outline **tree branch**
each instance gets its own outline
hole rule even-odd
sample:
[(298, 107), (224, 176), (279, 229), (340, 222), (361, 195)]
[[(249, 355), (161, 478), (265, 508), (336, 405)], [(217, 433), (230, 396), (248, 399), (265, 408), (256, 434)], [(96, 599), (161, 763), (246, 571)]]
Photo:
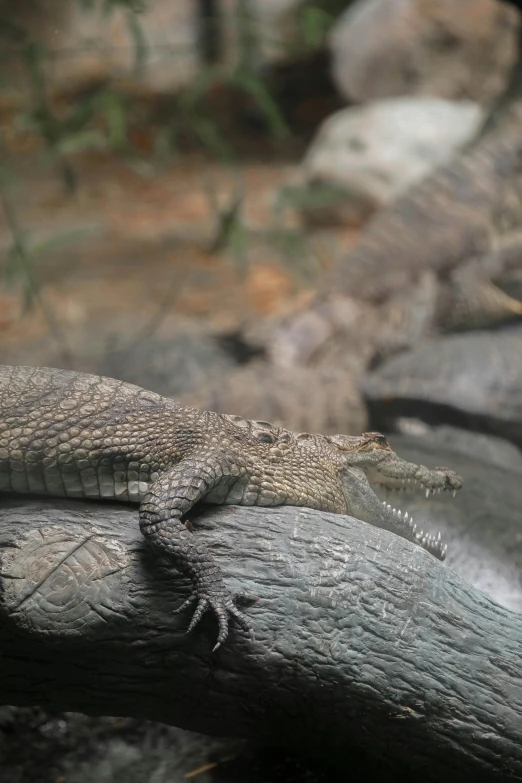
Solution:
[(225, 646), (212, 656), (216, 621), (207, 616), (191, 637), (184, 634), (189, 617), (172, 613), (187, 594), (188, 583), (147, 549), (138, 529), (136, 509), (108, 504), (4, 498), (0, 514), (0, 703), (157, 719), (203, 733), (255, 738), (301, 748), (348, 767), (418, 777), (426, 781), (486, 779), (522, 781), (522, 616), (500, 607), (419, 548), (391, 534), (346, 517), (288, 507), (273, 509), (212, 507), (194, 520), (195, 532), (214, 552), (232, 589), (260, 598), (246, 610), (256, 629), (255, 643), (234, 627)]

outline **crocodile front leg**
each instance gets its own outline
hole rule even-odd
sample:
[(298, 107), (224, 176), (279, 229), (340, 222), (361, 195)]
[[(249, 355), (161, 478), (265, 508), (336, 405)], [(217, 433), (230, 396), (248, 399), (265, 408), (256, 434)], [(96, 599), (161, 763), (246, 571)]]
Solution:
[(169, 555), (180, 570), (191, 578), (193, 589), (191, 596), (175, 611), (180, 612), (195, 602), (198, 602), (187, 632), (192, 630), (207, 610), (212, 610), (217, 618), (219, 630), (214, 652), (224, 642), (228, 634), (228, 617), (233, 615), (240, 627), (252, 634), (251, 626), (236, 606), (233, 598), (225, 584), (220, 570), (213, 558), (204, 546), (196, 541), (193, 534), (182, 521), (182, 517), (189, 511), (191, 507), (219, 485), (229, 484), (238, 479), (228, 473), (226, 461), (217, 457), (213, 459), (207, 458), (204, 463), (189, 459), (184, 460), (157, 479), (150, 487), (140, 506), (140, 528), (147, 540), (161, 553)]

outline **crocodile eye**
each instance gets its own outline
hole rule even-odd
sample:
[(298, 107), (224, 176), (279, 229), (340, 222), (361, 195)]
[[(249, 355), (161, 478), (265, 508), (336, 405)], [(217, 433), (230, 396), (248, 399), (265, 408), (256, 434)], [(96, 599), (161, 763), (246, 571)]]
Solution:
[(255, 437), (258, 441), (263, 443), (274, 444), (276, 441), (275, 435), (273, 433), (265, 432), (256, 432)]
[(376, 434), (373, 438), (373, 442), (382, 447), (388, 447), (388, 442), (386, 437), (380, 434)]

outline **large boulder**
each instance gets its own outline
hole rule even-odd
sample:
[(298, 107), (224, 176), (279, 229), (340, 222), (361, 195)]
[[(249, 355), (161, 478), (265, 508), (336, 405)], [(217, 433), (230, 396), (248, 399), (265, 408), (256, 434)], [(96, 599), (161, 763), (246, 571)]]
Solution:
[(346, 192), (346, 198), (338, 201), (361, 202), (361, 211), (370, 203), (378, 208), (427, 174), (436, 166), (446, 161), (455, 150), (470, 141), (477, 131), (484, 113), (478, 104), (468, 101), (457, 102), (431, 98), (400, 98), (375, 102), (367, 106), (347, 108), (336, 113), (327, 119), (320, 128), (303, 161), (303, 173), (306, 184), (311, 187), (327, 183), (342, 187)]
[(417, 417), (429, 423), (450, 423), (503, 436), (522, 447), (522, 327), (513, 328), (494, 332), (480, 331), (421, 343), (414, 349), (395, 356), (372, 372), (365, 380), (363, 387), (371, 418), (375, 426), (385, 429), (392, 427), (397, 417)]
[(216, 375), (200, 387), (181, 396), (181, 401), (186, 405), (224, 413), (239, 415), (249, 419), (261, 419), (298, 432), (322, 432), (326, 434), (341, 432), (357, 434), (366, 429), (367, 419), (356, 378), (351, 377), (345, 366), (328, 365), (315, 367), (279, 367), (264, 361), (255, 361), (229, 372)]
[(187, 332), (174, 333), (169, 337), (151, 337), (143, 340), (125, 350), (107, 352), (95, 362), (96, 373), (112, 377), (150, 389), (166, 397), (176, 397), (199, 387), (210, 379), (231, 373), (235, 370), (237, 365), (233, 358), (210, 334)]
[[(9, 349), (0, 347), (0, 364), (55, 367), (65, 369), (73, 368), (79, 371), (108, 376), (149, 389), (167, 397), (175, 397), (199, 388), (213, 379), (233, 372), (237, 366), (235, 359), (209, 330), (190, 319), (185, 320), (158, 334), (144, 335), (137, 334), (125, 343), (121, 336), (92, 329), (87, 333), (83, 331), (76, 335), (84, 339), (80, 346), (76, 340), (70, 355), (63, 353), (60, 346), (53, 342), (47, 335), (23, 342)], [(127, 334), (133, 334), (130, 327)]]
[(203, 41), (211, 29), (215, 35), (216, 58), (220, 66), (235, 67), (240, 54), (245, 28), (255, 44), (260, 63), (269, 63), (291, 53), (302, 34), (299, 28), (299, 9), (304, 0), (268, 0), (250, 5), (241, 25), (240, 11), (235, 0), (217, 0), (210, 16), (211, 4), (196, 3), (192, 0), (155, 0), (149, 3), (106, 2), (102, 0), (66, 3), (55, 0), (19, 0), (11, 4), (2, 31), (3, 76), (7, 76), (3, 88), (16, 92), (23, 85), (27, 86), (27, 64), (24, 59), (24, 36), (43, 47), (47, 84), (53, 91), (70, 93), (100, 82), (117, 81), (120, 88), (140, 93), (170, 94), (187, 86), (197, 77), (204, 65)]
[(333, 57), (333, 77), (340, 92), (350, 101), (364, 101), (401, 95), (434, 96), (451, 99), (471, 99), (485, 104), (504, 91), (510, 70), (516, 58), (519, 15), (515, 9), (497, 0), (438, 0), (434, 2), (423, 0), (358, 0), (338, 20), (331, 33), (331, 49)]

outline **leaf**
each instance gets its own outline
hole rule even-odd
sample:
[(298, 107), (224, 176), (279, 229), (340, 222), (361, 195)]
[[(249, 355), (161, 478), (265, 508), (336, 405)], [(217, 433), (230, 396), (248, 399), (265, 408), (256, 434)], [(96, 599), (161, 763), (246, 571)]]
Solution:
[(194, 108), (205, 95), (214, 85), (222, 80), (222, 74), (218, 68), (210, 68), (204, 67), (197, 75), (190, 87), (183, 94), (179, 100), (179, 105), (182, 110), (188, 111)]
[(27, 260), (16, 245), (12, 245), (7, 252), (7, 261), (2, 271), (2, 276), (7, 286), (11, 286), (18, 282), (21, 284), (22, 292), (22, 312), (25, 313), (35, 304), (38, 296), (38, 285), (33, 275), (31, 267)]
[(63, 124), (69, 132), (76, 132), (82, 130), (94, 118), (95, 110), (96, 96), (86, 99), (80, 99), (76, 105), (72, 106)]
[(120, 151), (126, 151), (128, 147), (127, 120), (122, 96), (111, 90), (106, 90), (99, 95), (100, 107), (107, 123), (107, 133), (109, 144), (113, 148)]
[(283, 186), (279, 188), (276, 199), (275, 210), (278, 211), (286, 207), (292, 207), (305, 210), (339, 205), (349, 199), (350, 193), (348, 189), (340, 185), (325, 182), (323, 183), (314, 183), (307, 186)]
[(1, 276), (7, 286), (11, 285), (20, 278), (21, 274), (18, 262), (19, 258), (19, 254), (14, 246), (11, 246), (7, 251), (5, 256), (6, 260), (2, 268), (2, 272)]
[(320, 47), (323, 43), (327, 32), (334, 20), (333, 16), (323, 9), (312, 5), (303, 9), (300, 18), (300, 33), (304, 46), (313, 49)]
[(232, 147), (228, 144), (214, 121), (207, 116), (201, 113), (192, 112), (190, 116), (190, 124), (202, 143), (206, 146), (208, 150), (225, 162), (232, 162), (235, 157)]
[(135, 75), (139, 75), (143, 73), (146, 63), (148, 54), (147, 43), (144, 31), (135, 12), (131, 11), (127, 15), (127, 23), (130, 34), (134, 44), (134, 71)]
[(137, 14), (142, 13), (146, 10), (147, 4), (145, 0), (105, 0), (102, 9), (104, 13), (110, 15), (116, 8), (121, 8)]
[(56, 150), (63, 154), (67, 154), (82, 151), (88, 149), (104, 149), (109, 145), (106, 137), (101, 131), (95, 130), (86, 130), (76, 133), (72, 133), (62, 137), (56, 146)]
[(235, 72), (232, 77), (232, 83), (249, 94), (254, 100), (263, 113), (267, 121), (269, 127), (274, 137), (280, 140), (285, 140), (289, 138), (291, 133), (285, 119), (276, 103), (261, 80), (244, 69), (240, 69)]
[(54, 252), (69, 244), (77, 242), (93, 234), (97, 228), (94, 226), (66, 230), (53, 235), (46, 239), (38, 243), (33, 245), (28, 248), (28, 258), (31, 260), (39, 256)]
[(164, 127), (160, 128), (156, 135), (154, 146), (153, 155), (156, 165), (165, 165), (171, 157), (178, 149), (178, 129), (174, 123), (171, 122)]

